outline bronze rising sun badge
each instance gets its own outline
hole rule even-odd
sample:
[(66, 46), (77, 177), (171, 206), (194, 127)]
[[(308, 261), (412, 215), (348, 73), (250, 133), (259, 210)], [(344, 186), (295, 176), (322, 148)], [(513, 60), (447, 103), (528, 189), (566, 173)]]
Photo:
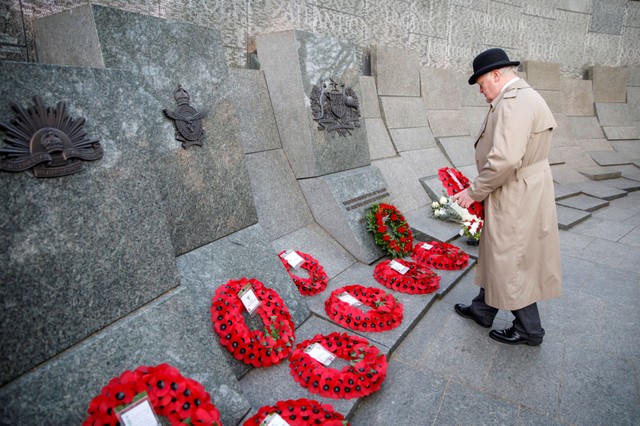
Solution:
[(0, 171), (18, 172), (31, 169), (35, 177), (57, 177), (73, 174), (82, 168), (82, 160), (93, 161), (100, 159), (104, 154), (98, 139), (88, 139), (83, 127), (85, 123), (85, 118), (74, 119), (67, 114), (65, 102), (61, 101), (53, 108), (45, 106), (40, 96), (34, 96), (35, 105), (25, 110), (20, 106), (13, 102), (9, 105), (18, 115), (8, 124), (0, 123), (0, 129), (6, 133), (5, 144), (0, 150)]

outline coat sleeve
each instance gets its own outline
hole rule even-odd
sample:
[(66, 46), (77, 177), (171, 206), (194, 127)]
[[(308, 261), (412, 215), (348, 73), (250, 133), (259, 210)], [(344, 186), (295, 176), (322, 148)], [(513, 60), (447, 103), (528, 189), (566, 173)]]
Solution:
[(468, 195), (476, 201), (482, 201), (492, 192), (512, 178), (515, 171), (521, 164), (526, 150), (529, 137), (532, 131), (533, 119), (533, 109), (516, 96), (502, 99), (495, 110), (496, 117), (495, 130), (492, 136), (493, 144), (485, 163), (476, 178), (469, 187)]

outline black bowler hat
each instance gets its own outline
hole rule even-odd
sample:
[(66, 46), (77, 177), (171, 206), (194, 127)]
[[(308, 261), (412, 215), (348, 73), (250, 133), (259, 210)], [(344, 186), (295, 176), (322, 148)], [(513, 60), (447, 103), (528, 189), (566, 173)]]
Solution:
[(473, 62), (473, 68), (474, 72), (467, 82), (471, 85), (475, 84), (477, 78), (486, 73), (496, 69), (508, 66), (517, 66), (521, 63), (518, 61), (511, 61), (508, 57), (505, 51), (499, 48), (492, 48), (481, 53), (476, 56)]

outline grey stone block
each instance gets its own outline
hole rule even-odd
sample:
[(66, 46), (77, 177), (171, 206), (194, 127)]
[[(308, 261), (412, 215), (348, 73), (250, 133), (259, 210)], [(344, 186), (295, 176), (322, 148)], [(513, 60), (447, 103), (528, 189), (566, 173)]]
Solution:
[(568, 117), (571, 128), (574, 134), (577, 139), (604, 139), (604, 134), (601, 127), (598, 122), (597, 117)]
[(561, 81), (561, 92), (564, 99), (565, 113), (569, 116), (594, 116), (594, 104), (592, 86), (592, 80), (580, 80), (563, 78)]
[(254, 70), (236, 69), (229, 69), (229, 78), (232, 89), (234, 102), (238, 116), (239, 135), (245, 154), (273, 149), (282, 148), (263, 72)]
[(437, 138), (438, 144), (444, 152), (446, 156), (454, 166), (454, 167), (459, 168), (463, 166), (476, 165), (475, 156), (474, 141), (472, 137), (468, 136), (455, 136), (453, 137), (441, 137)]
[(442, 183), (437, 176), (428, 176), (419, 179), (420, 182), (427, 194), (431, 202), (439, 200), (440, 197), (446, 195)]
[(588, 212), (592, 212), (596, 210), (609, 205), (608, 201), (586, 195), (580, 195), (572, 197), (557, 201), (557, 204), (563, 206), (585, 211)]
[(364, 120), (367, 132), (368, 141), (371, 160), (394, 156), (396, 155), (396, 151), (390, 138), (389, 132), (388, 132), (383, 120), (380, 118), (368, 118)]
[(420, 97), (402, 97), (380, 96), (382, 112), (384, 118), (388, 129), (418, 127), (426, 127), (430, 125), (427, 119), (426, 108), (424, 99)]
[(157, 119), (148, 119), (148, 110), (139, 105), (159, 109), (145, 85), (129, 73), (118, 70), (48, 66), (0, 61), (0, 110), (5, 123), (17, 115), (9, 106), (12, 101), (24, 108), (33, 108), (32, 96), (41, 95), (47, 107), (54, 108), (58, 102), (65, 100), (68, 114), (74, 118), (84, 117), (87, 137), (101, 140), (104, 157), (96, 162), (84, 162), (81, 170), (74, 175), (40, 180), (28, 172), (0, 172), (0, 196), (4, 200), (0, 215), (0, 238), (3, 254), (0, 258), (0, 275), (4, 304), (1, 326), (2, 349), (0, 383), (6, 383), (178, 285), (167, 219), (157, 185), (161, 171), (154, 162), (149, 146), (155, 142)]
[(619, 198), (626, 196), (627, 192), (623, 190), (610, 185), (608, 180), (606, 181), (597, 181), (587, 182), (579, 185), (579, 187), (584, 194), (594, 197), (610, 201)]
[(621, 0), (612, 0), (608, 2), (594, 2), (592, 5), (590, 25), (589, 31), (596, 33), (600, 33), (616, 35), (620, 35), (622, 32), (623, 23), (625, 12), (624, 6), (625, 2)]
[(616, 151), (595, 151), (588, 154), (601, 166), (608, 166), (626, 164), (630, 164), (630, 159), (627, 157), (625, 157)]
[(553, 113), (564, 113), (565, 109), (565, 100), (563, 95), (560, 90), (538, 90), (538, 92), (543, 98)]
[[(299, 385), (291, 376), (287, 360), (267, 369), (254, 369), (241, 379), (240, 385), (252, 406), (258, 408), (267, 405), (272, 405), (275, 401), (304, 398), (312, 399), (324, 404), (330, 404), (334, 410), (348, 417), (359, 399), (332, 399), (313, 394), (308, 390)], [(318, 317), (313, 316), (296, 330), (296, 345), (319, 334), (325, 335), (334, 332), (345, 333), (353, 335), (354, 333)], [(388, 353), (389, 348), (376, 344), (382, 353)], [(335, 360), (333, 365), (340, 365), (340, 361)]]
[(313, 217), (291, 168), (282, 149), (268, 151), (258, 152), (246, 155), (246, 161), (259, 221), (270, 240), (274, 240), (282, 236), (313, 223)]
[(340, 136), (326, 129), (320, 130), (310, 107), (312, 91), (315, 85), (325, 84), (332, 78), (352, 89), (360, 102), (359, 68), (354, 44), (336, 38), (292, 30), (257, 35), (256, 40), (257, 48), (260, 53), (261, 68), (265, 75), (282, 145), (297, 179), (314, 177), (369, 165), (370, 161), (365, 126), (359, 120), (359, 127), (348, 131), (345, 136)]
[(284, 236), (272, 242), (272, 245), (278, 253), (284, 250), (298, 250), (308, 254), (316, 258), (323, 267), (329, 278), (333, 278), (341, 273), (355, 262), (354, 258), (325, 231), (318, 224), (314, 223)]
[(436, 147), (436, 141), (429, 127), (414, 127), (416, 128), (396, 129), (390, 129), (389, 131), (394, 145), (398, 152), (408, 151), (421, 149), (434, 148)]
[(555, 199), (559, 200), (580, 194), (581, 192), (577, 184), (562, 184), (554, 183), (554, 187)]
[(362, 95), (360, 104), (361, 106), (361, 117), (365, 119), (368, 118), (380, 118), (381, 115), (375, 78), (366, 76), (360, 76), (360, 86)]
[(558, 165), (551, 165), (551, 168), (554, 182), (561, 184), (568, 184), (579, 183), (588, 181), (588, 178), (584, 175), (580, 173), (573, 168), (565, 164), (560, 164)]
[(596, 112), (600, 125), (604, 127), (633, 126), (636, 118), (633, 113), (632, 108), (628, 103), (596, 103), (595, 106)]
[[(488, 104), (484, 96), (479, 92), (479, 88), (477, 84), (471, 85), (468, 84), (468, 80), (472, 73), (473, 72), (469, 72), (469, 74), (460, 74), (458, 78), (459, 78), (459, 84), (462, 101), (462, 107), (483, 107), (488, 110)], [(471, 63), (472, 59), (468, 62)]]
[(560, 78), (560, 63), (554, 63), (534, 61), (523, 61), (522, 67), (527, 76), (527, 81), (535, 90), (552, 91), (558, 91), (561, 89)]
[(437, 240), (439, 241), (450, 242), (454, 240), (459, 236), (460, 224), (452, 222), (439, 220), (433, 217), (431, 207), (427, 206), (408, 212), (405, 216), (412, 229), (425, 241)]
[(459, 87), (459, 79), (453, 71), (447, 69), (426, 67), (420, 68), (421, 84), (421, 93), (426, 102), (427, 109), (443, 110), (452, 109), (460, 109), (462, 106), (462, 100)]
[(640, 87), (640, 65), (629, 65), (631, 66), (627, 66), (628, 78), (627, 86), (631, 87)]
[(620, 177), (622, 178), (611, 179), (606, 182), (615, 188), (621, 189), (628, 192), (631, 192), (640, 190), (640, 182), (633, 180), (624, 178)]
[[(162, 297), (83, 343), (23, 377), (0, 389), (0, 401), (5, 410), (3, 422), (7, 424), (80, 424), (86, 419), (89, 403), (113, 377), (118, 377), (126, 370), (133, 370), (142, 365), (157, 365), (165, 362), (179, 369), (182, 374), (201, 383), (211, 396), (213, 402), (221, 413), (221, 420), (226, 424), (236, 424), (249, 408), (249, 403), (245, 397), (229, 366), (223, 359), (223, 351), (227, 351), (214, 342), (217, 337), (212, 330), (209, 309), (211, 293), (199, 301), (188, 289), (181, 289)], [(39, 395), (40, 403), (33, 403), (33, 395)]]
[[(33, 28), (37, 38), (36, 49), (40, 63), (74, 66), (79, 67), (85, 67), (104, 68), (105, 66), (94, 21), (93, 10), (90, 4), (86, 4), (58, 13), (33, 20)], [(70, 33), (78, 37), (72, 43), (68, 42)]]
[(578, 145), (582, 147), (584, 151), (590, 152), (593, 151), (610, 151), (614, 149), (611, 143), (605, 139), (582, 139), (577, 141)]
[[(149, 117), (145, 121), (158, 136), (151, 145), (155, 161), (164, 172), (159, 177), (159, 187), (166, 206), (175, 252), (179, 255), (255, 223), (257, 218), (245, 165), (236, 110), (233, 102), (230, 82), (220, 32), (209, 28), (93, 5), (94, 20), (106, 67), (130, 70), (148, 83), (160, 105), (145, 108)], [(191, 106), (199, 111), (207, 110), (209, 115), (202, 121), (206, 136), (202, 147), (193, 147), (185, 151), (176, 140), (173, 121), (159, 115), (163, 108), (172, 110), (177, 108), (173, 93), (179, 83), (189, 92)], [(151, 117), (160, 119), (161, 123), (150, 123)]]
[(411, 50), (384, 46), (376, 46), (373, 52), (372, 59), (372, 70), (378, 86), (378, 94), (381, 96), (420, 96), (420, 78), (419, 55), (415, 52)]
[(552, 146), (549, 156), (549, 160), (551, 164), (565, 163), (574, 168), (595, 166), (596, 162), (585, 152), (584, 152), (580, 146)]
[(466, 124), (462, 110), (428, 110), (427, 113), (429, 124), (435, 137), (446, 136), (456, 136), (469, 135), (469, 130)]
[[(194, 296), (193, 308), (200, 312), (203, 321), (210, 316), (209, 312), (212, 298), (217, 288), (229, 281), (243, 278), (255, 278), (268, 287), (277, 291), (290, 311), (294, 324), (301, 325), (308, 317), (310, 312), (306, 303), (296, 288), (264, 233), (259, 224), (249, 227), (181, 256), (176, 259), (182, 285), (188, 288)], [(251, 367), (237, 360), (225, 349), (221, 347), (224, 357), (238, 379), (253, 367)], [(219, 340), (216, 334), (212, 332), (211, 337), (218, 346)]]
[(593, 66), (589, 68), (589, 76), (593, 84), (593, 90), (594, 102), (598, 103), (607, 102), (626, 102), (627, 70), (623, 67)]
[(462, 109), (467, 125), (469, 132), (473, 139), (477, 139), (477, 138), (482, 130), (483, 125), (489, 109), (485, 106), (482, 107), (463, 107)]
[(595, 166), (595, 167), (582, 168), (578, 169), (579, 172), (590, 179), (595, 181), (602, 180), (617, 178), (621, 176), (621, 172), (619, 169), (610, 167)]
[(579, 145), (575, 137), (572, 129), (568, 119), (566, 115), (555, 113), (554, 116), (557, 123), (557, 127), (553, 131), (553, 146), (574, 146)]
[(382, 251), (375, 245), (372, 234), (366, 228), (366, 213), (371, 205), (388, 200), (389, 194), (388, 186), (380, 170), (373, 166), (369, 166), (311, 179), (300, 180), (299, 183), (311, 210), (316, 222), (328, 232), (331, 236), (361, 262), (370, 263), (382, 257)]
[(569, 11), (582, 13), (587, 14), (591, 12), (591, 0), (560, 0), (558, 3), (558, 8)]
[(603, 127), (602, 129), (604, 133), (606, 138), (611, 141), (616, 140), (635, 140), (640, 139), (640, 128), (636, 126), (612, 126), (610, 127)]
[(615, 150), (624, 157), (631, 159), (635, 162), (636, 160), (640, 159), (640, 140), (623, 140), (619, 141), (611, 141), (610, 143)]

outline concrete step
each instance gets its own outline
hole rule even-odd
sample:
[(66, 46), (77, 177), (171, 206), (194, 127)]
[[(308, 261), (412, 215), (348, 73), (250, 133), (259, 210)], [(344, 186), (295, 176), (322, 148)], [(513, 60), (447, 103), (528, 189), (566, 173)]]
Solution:
[(557, 204), (558, 228), (562, 230), (567, 230), (578, 224), (591, 217), (591, 213), (585, 211), (563, 206)]
[(609, 202), (598, 198), (582, 194), (575, 196), (571, 197), (558, 201), (557, 204), (563, 206), (571, 208), (588, 212), (592, 212), (596, 210), (609, 205)]

